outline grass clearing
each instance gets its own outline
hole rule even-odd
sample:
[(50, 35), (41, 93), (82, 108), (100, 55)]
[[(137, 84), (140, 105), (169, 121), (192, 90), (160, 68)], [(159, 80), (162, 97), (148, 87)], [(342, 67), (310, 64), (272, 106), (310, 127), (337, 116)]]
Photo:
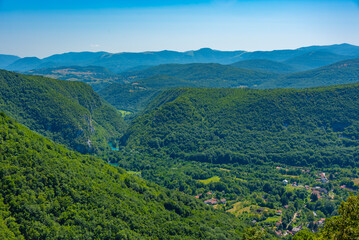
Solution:
[(353, 181), (355, 185), (359, 185), (359, 178), (355, 178), (354, 180), (353, 178)]
[(124, 117), (125, 117), (132, 114), (133, 113), (128, 111), (122, 110), (118, 110), (123, 118)]
[(226, 212), (228, 212), (234, 214), (235, 216), (239, 216), (241, 213), (246, 212), (250, 212), (250, 210), (251, 206), (255, 206), (254, 205), (248, 206), (247, 207), (243, 207), (245, 204), (245, 202), (238, 202), (231, 205), (234, 207), (230, 209)]
[(299, 178), (299, 176), (295, 175), (282, 175), (283, 177), (292, 178)]
[(231, 170), (223, 168), (219, 168), (219, 170), (223, 171), (230, 172)]
[(263, 222), (276, 222), (280, 221), (281, 217), (279, 216), (275, 216), (277, 217), (269, 217)]
[(220, 177), (216, 176), (210, 178), (209, 179), (199, 180), (198, 181), (206, 185), (212, 182), (218, 182), (220, 181)]

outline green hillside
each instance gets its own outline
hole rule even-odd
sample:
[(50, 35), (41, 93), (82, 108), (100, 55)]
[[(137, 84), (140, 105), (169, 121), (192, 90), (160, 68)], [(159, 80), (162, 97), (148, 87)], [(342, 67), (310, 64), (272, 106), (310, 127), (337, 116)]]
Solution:
[(293, 165), (306, 165), (327, 166), (332, 163), (342, 166), (358, 166), (356, 157), (359, 152), (359, 111), (359, 85), (355, 84), (300, 90), (289, 89), (265, 90), (235, 89), (185, 89), (169, 90), (159, 95), (152, 104), (152, 110), (135, 120), (122, 139), (123, 145), (131, 148), (153, 153), (158, 152), (174, 158), (216, 163), (251, 163), (278, 162)]
[(131, 82), (157, 75), (164, 75), (190, 81), (198, 86), (205, 87), (251, 87), (277, 77), (277, 74), (270, 73), (266, 73), (243, 69), (239, 69), (232, 66), (211, 63), (203, 64), (195, 63), (197, 64), (169, 64), (161, 65), (143, 70), (144, 71), (133, 72), (128, 74), (124, 74)]
[(0, 70), (0, 110), (5, 112), (19, 121), (31, 129), (48, 137), (57, 142), (65, 144), (73, 149), (82, 152), (91, 152), (109, 148), (108, 142), (118, 137), (124, 129), (124, 123), (119, 113), (100, 98), (88, 85), (78, 82), (71, 82), (35, 76), (28, 76)]
[(346, 60), (316, 69), (304, 72), (289, 74), (285, 76), (281, 77), (276, 80), (269, 82), (263, 84), (258, 87), (262, 88), (275, 88), (279, 87), (292, 88), (303, 88), (323, 86), (333, 85), (337, 84), (341, 84), (354, 83), (359, 82), (359, 59), (352, 59), (350, 60)]
[(30, 131), (0, 112), (0, 235), (2, 239), (240, 239), (240, 234), (244, 225), (237, 219), (230, 215), (213, 210), (191, 197), (182, 193), (167, 190), (128, 174), (121, 169), (112, 167), (101, 160), (70, 151)]
[(269, 60), (261, 59), (254, 59), (250, 60), (246, 60), (240, 61), (232, 64), (230, 65), (239, 68), (258, 71), (266, 72), (279, 73), (287, 73), (296, 72), (297, 70), (293, 67), (289, 65), (287, 65), (283, 63)]
[(80, 81), (88, 84), (96, 91), (100, 90), (105, 87), (113, 83), (122, 81), (121, 77), (105, 68), (96, 66), (80, 67), (82, 66), (72, 66), (68, 67), (49, 68), (33, 70), (26, 72), (26, 74), (37, 75), (52, 78), (65, 80), (72, 81)]

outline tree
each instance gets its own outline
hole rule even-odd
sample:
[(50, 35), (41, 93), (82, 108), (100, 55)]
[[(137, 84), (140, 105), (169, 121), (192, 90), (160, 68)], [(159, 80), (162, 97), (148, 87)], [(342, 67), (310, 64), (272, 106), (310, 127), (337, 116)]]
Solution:
[(264, 238), (266, 234), (266, 231), (261, 229), (260, 227), (249, 227), (244, 230), (243, 239), (246, 240), (260, 240)]
[(344, 240), (355, 239), (359, 239), (359, 196), (352, 196), (348, 198), (346, 202), (342, 202), (339, 211), (340, 215), (331, 218), (327, 220), (324, 228), (321, 232), (321, 239), (340, 239)]
[(293, 240), (315, 240), (315, 234), (314, 234), (311, 232), (307, 230), (301, 230), (303, 231), (299, 231), (293, 238)]

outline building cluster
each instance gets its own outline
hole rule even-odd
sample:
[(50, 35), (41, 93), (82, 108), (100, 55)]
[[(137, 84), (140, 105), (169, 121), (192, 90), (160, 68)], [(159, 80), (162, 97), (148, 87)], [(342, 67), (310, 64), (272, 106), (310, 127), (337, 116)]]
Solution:
[(210, 198), (212, 199), (205, 200), (204, 203), (210, 205), (224, 204), (226, 203), (226, 199), (223, 199), (225, 198), (219, 200), (214, 198)]

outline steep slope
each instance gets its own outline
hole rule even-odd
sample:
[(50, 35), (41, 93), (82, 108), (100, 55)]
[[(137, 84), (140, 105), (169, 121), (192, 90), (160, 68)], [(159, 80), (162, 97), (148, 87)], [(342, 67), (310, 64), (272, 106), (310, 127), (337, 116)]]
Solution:
[(173, 158), (219, 163), (279, 162), (294, 165), (310, 165), (327, 166), (331, 164), (358, 166), (357, 155), (359, 151), (359, 97), (359, 84), (299, 90), (290, 89), (264, 90), (236, 89), (186, 89), (168, 90), (156, 98), (152, 104), (152, 110), (135, 120), (122, 139), (123, 145), (141, 151), (162, 153)]
[(20, 59), (20, 57), (12, 55), (0, 54), (0, 68), (4, 68), (9, 65), (16, 61), (16, 60)]
[(97, 151), (106, 148), (109, 141), (118, 137), (124, 129), (124, 124), (123, 120), (116, 110), (103, 101), (88, 85), (78, 82), (71, 82), (35, 76), (28, 76), (0, 70), (0, 110), (5, 112), (33, 130), (51, 138), (55, 141), (66, 145), (81, 152)]
[(72, 81), (80, 81), (88, 84), (96, 91), (98, 91), (109, 85), (113, 83), (122, 81), (121, 77), (105, 68), (96, 66), (80, 67), (82, 66), (72, 66), (68, 67), (47, 68), (34, 70), (26, 72), (26, 74), (37, 75), (52, 78), (65, 80)]
[(283, 77), (281, 77), (274, 81), (265, 83), (258, 87), (263, 88), (275, 88), (279, 87), (292, 88), (303, 88), (341, 84), (354, 83), (359, 82), (359, 59), (352, 59), (338, 62), (333, 64), (309, 71), (290, 74)]
[(282, 63), (269, 60), (261, 59), (254, 59), (250, 60), (246, 60), (240, 61), (232, 64), (230, 65), (239, 68), (258, 71), (266, 72), (279, 73), (291, 73), (297, 71), (295, 68), (289, 65)]
[(205, 206), (194, 198), (178, 192), (166, 190), (155, 185), (127, 174), (122, 170), (106, 164), (101, 160), (69, 151), (62, 147), (36, 134), (0, 113), (0, 214), (0, 236), (4, 239), (47, 239), (222, 239), (240, 239), (240, 232), (243, 226), (238, 219)]
[(340, 61), (353, 58), (353, 56), (348, 56), (340, 55), (328, 52), (320, 51), (312, 51), (314, 52), (309, 52), (304, 54), (287, 60), (282, 63), (284, 63), (292, 66), (298, 69), (303, 71), (311, 69), (320, 67)]

